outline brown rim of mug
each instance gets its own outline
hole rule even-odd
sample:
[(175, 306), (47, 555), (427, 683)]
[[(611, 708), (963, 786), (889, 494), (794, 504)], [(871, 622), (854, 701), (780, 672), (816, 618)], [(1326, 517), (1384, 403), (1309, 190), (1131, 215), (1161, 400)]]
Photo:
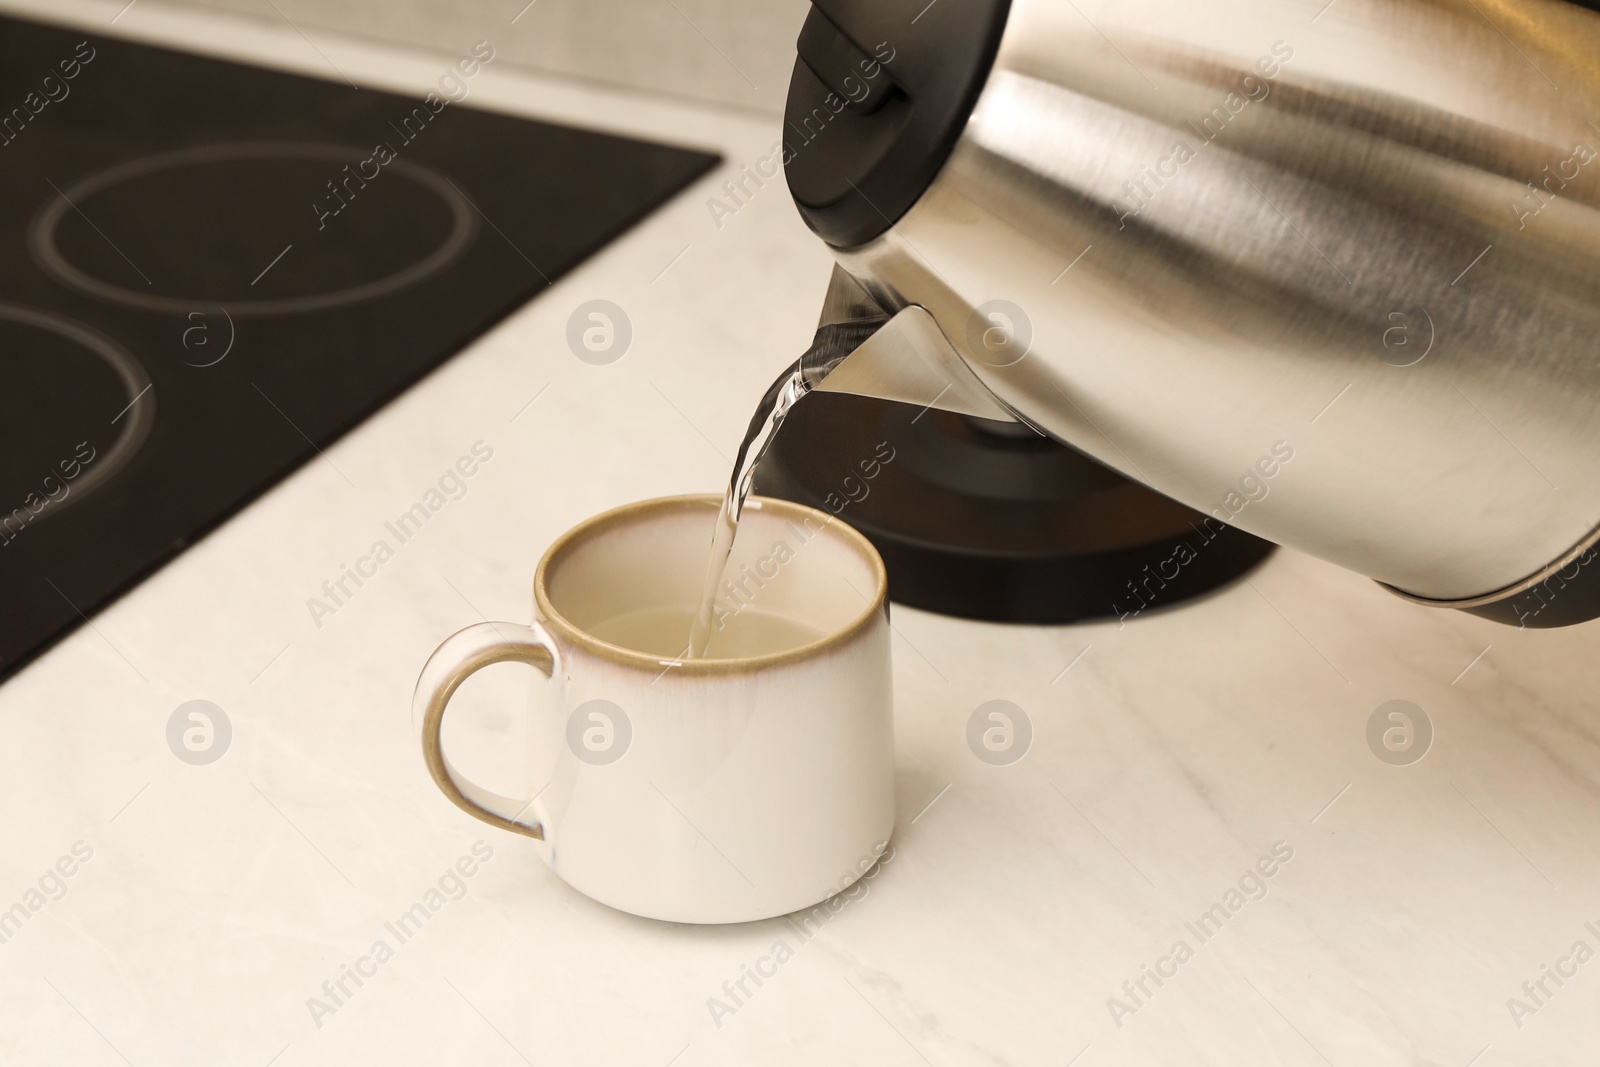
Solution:
[(871, 565), (875, 580), (874, 589), (861, 613), (849, 623), (806, 645), (756, 656), (727, 659), (675, 659), (648, 654), (603, 641), (578, 628), (552, 606), (547, 592), (546, 575), (551, 565), (576, 544), (612, 528), (658, 516), (652, 513), (672, 514), (704, 510), (713, 520), (722, 500), (717, 496), (699, 494), (656, 498), (623, 505), (587, 519), (560, 536), (543, 554), (535, 570), (533, 588), (535, 604), (542, 621), (563, 641), (617, 664), (657, 672), (670, 671), (700, 676), (741, 673), (802, 661), (844, 645), (864, 632), (886, 601), (887, 573), (881, 558), (868, 539), (843, 521), (820, 510), (777, 498), (750, 496), (746, 506), (764, 513), (777, 513), (798, 522), (809, 516), (823, 520), (823, 534), (840, 537)]

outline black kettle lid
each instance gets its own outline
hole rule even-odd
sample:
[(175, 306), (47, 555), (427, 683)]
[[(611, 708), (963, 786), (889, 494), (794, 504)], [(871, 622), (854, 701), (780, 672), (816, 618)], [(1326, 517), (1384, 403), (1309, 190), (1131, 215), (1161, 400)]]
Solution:
[(888, 230), (921, 196), (947, 159), (961, 133), (992, 67), (1009, 9), (1009, 0), (814, 0), (797, 42), (798, 56), (791, 79), (785, 114), (783, 161), (788, 185), (803, 218), (814, 232), (835, 247), (862, 245)]

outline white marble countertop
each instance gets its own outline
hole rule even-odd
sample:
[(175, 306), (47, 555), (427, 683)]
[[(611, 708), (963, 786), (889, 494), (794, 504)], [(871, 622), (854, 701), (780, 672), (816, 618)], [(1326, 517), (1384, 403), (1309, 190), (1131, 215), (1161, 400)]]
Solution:
[[(729, 161), (0, 688), (1, 908), (27, 912), (0, 945), (0, 1062), (22, 1064), (679, 1064), (1327, 1064), (1342, 1067), (1592, 1064), (1600, 1032), (1600, 799), (1600, 665), (1593, 628), (1529, 633), (1406, 605), (1365, 580), (1289, 550), (1205, 602), (1116, 624), (1020, 629), (895, 611), (899, 816), (891, 861), (820, 930), (773, 921), (704, 929), (636, 919), (587, 900), (548, 871), (525, 842), (472, 821), (437, 794), (420, 764), (407, 704), (420, 664), (442, 637), (482, 617), (527, 620), (533, 562), (558, 532), (602, 508), (644, 497), (717, 488), (754, 397), (810, 333), (830, 264), (775, 183), (718, 229), (704, 202), (730, 171), (767, 153), (777, 120), (489, 69), (474, 90), (483, 105), (720, 149)], [(30, 7), (115, 32), (328, 76), (329, 61), (361, 83), (409, 91), (431, 82), (444, 59), (312, 34), (325, 59), (292, 29), (139, 5), (108, 26), (122, 4), (64, 0)], [(336, 614), (315, 624), (305, 604), (477, 440), (493, 446), (494, 460)], [(489, 784), (513, 782), (526, 676), (498, 666), (463, 690), (451, 747)], [(308, 1007), (461, 857), (482, 840), (493, 852), (453, 899), (328, 1015)], [(636, 333), (626, 358), (607, 367), (580, 363), (563, 343), (567, 315), (597, 296), (625, 307)], [(1025, 708), (1036, 734), (1025, 758), (1001, 768), (977, 760), (964, 741), (967, 716), (995, 697)], [(1391, 698), (1419, 704), (1437, 731), (1430, 753), (1410, 767), (1381, 763), (1365, 741), (1368, 716)], [(165, 728), (176, 706), (198, 698), (224, 708), (234, 733), (223, 759), (192, 767), (169, 751)], [(794, 955), (734, 1006), (724, 988), (782, 940)], [(1197, 937), (1200, 917), (1221, 903), (1222, 931)]]

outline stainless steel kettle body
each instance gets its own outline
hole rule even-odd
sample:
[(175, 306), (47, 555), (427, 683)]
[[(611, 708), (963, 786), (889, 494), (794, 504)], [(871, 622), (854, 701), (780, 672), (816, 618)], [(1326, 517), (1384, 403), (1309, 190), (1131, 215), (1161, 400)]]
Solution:
[[(940, 145), (905, 144), (923, 89), (908, 62), (938, 49), (920, 40), (943, 6), (817, 2), (791, 89), (787, 165), (796, 202), (850, 277), (888, 313), (915, 307), (1003, 411), (1218, 520), (1352, 568), (1419, 602), (1465, 608), (1518, 625), (1554, 625), (1599, 614), (1600, 459), (1600, 15), (1563, 0), (1015, 0), (960, 40), (971, 88)], [(899, 151), (939, 155), (908, 180)], [(846, 76), (868, 88), (862, 108)]]

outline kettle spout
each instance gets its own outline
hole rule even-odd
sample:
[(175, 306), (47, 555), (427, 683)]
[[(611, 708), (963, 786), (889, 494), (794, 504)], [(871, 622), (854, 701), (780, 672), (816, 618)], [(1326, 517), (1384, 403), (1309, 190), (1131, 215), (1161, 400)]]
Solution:
[(816, 340), (802, 361), (805, 379), (810, 389), (853, 394), (891, 400), (1004, 422), (1018, 421), (968, 368), (927, 310), (912, 304), (891, 313), (882, 308), (846, 271), (835, 265)]

